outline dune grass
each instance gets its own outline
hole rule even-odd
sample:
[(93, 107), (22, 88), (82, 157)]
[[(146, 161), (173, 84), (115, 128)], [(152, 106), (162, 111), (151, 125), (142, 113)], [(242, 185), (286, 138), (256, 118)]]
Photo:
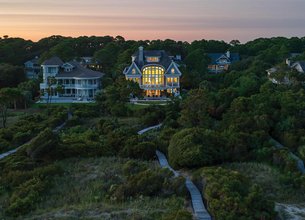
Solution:
[(237, 171), (249, 178), (253, 183), (260, 185), (263, 189), (265, 194), (269, 196), (273, 201), (281, 203), (304, 203), (304, 191), (300, 189), (295, 189), (292, 185), (288, 184), (283, 181), (283, 174), (277, 169), (273, 167), (262, 163), (249, 162), (245, 163), (235, 163), (225, 164), (224, 167)]
[[(109, 190), (125, 178), (122, 174), (122, 167), (127, 159), (111, 158), (91, 158), (83, 159), (75, 158), (56, 162), (64, 171), (64, 175), (60, 176), (54, 177), (52, 187), (42, 200), (37, 206), (35, 211), (23, 217), (21, 219), (112, 219), (161, 219), (162, 214), (171, 212), (173, 210), (183, 209), (184, 205), (184, 198), (175, 196), (165, 198), (157, 197), (143, 197), (129, 198), (124, 202), (117, 201), (109, 195)], [(156, 163), (137, 161), (141, 166), (145, 166), (153, 169), (157, 167)]]

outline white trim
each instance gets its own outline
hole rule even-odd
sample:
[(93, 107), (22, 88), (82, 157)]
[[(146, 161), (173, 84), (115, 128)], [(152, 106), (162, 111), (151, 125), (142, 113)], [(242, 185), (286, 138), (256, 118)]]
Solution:
[[(135, 62), (132, 62), (132, 63), (129, 67), (127, 71), (124, 73), (125, 75), (131, 70), (133, 65), (134, 65), (136, 69), (137, 69), (141, 76), (142, 74), (142, 72), (138, 67)], [(132, 74), (135, 75), (137, 74)]]
[(174, 61), (172, 61), (172, 62), (169, 66), (165, 73), (165, 74), (169, 73), (168, 74), (173, 74), (170, 72), (169, 71), (172, 67), (173, 66), (178, 72), (179, 73), (175, 73), (172, 75), (180, 75), (181, 77), (182, 73), (181, 72)]

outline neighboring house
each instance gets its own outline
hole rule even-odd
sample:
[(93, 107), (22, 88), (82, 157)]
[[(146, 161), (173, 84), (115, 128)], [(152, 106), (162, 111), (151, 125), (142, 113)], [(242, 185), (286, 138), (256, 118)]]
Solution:
[(296, 62), (295, 62), (291, 64), (291, 68), (294, 69), (300, 73), (304, 73), (305, 71), (305, 61), (298, 61)]
[(176, 96), (180, 94), (180, 78), (182, 74), (179, 69), (179, 67), (172, 57), (171, 57), (163, 50), (144, 50), (143, 47), (139, 47), (139, 49), (136, 53), (132, 55), (132, 64), (123, 71), (123, 73), (126, 77), (127, 80), (132, 80), (135, 82), (139, 83), (140, 88), (143, 89), (146, 97), (160, 97), (168, 95), (172, 95)]
[(25, 69), (25, 73), (27, 78), (30, 79), (36, 79), (38, 78), (41, 71), (41, 68), (38, 61), (39, 61), (38, 57), (35, 57), (35, 58), (24, 63)]
[(230, 65), (235, 62), (240, 60), (239, 54), (237, 53), (230, 53), (230, 51), (225, 52), (227, 53), (209, 53), (208, 56), (211, 60), (211, 62), (208, 66), (208, 71), (212, 73), (221, 73), (228, 70)]
[(96, 58), (90, 57), (80, 57), (80, 63), (83, 67), (95, 70), (101, 70), (102, 67), (100, 62), (95, 59)]
[[(50, 77), (56, 79), (56, 84), (51, 86), (52, 88), (52, 98), (60, 98), (60, 97), (83, 100), (84, 99), (93, 99), (98, 91), (101, 89), (101, 79), (104, 74), (100, 72), (95, 71), (85, 68), (75, 61), (72, 61), (64, 63), (60, 58), (56, 57), (52, 57), (42, 63), (43, 77), (43, 83), (40, 84), (41, 93), (43, 98), (48, 98), (48, 91), (49, 87)], [(63, 89), (62, 93), (59, 94), (55, 89), (58, 85), (62, 85)]]
[[(273, 82), (271, 83), (278, 84), (290, 84), (291, 82), (291, 81), (288, 76), (288, 72), (291, 71), (296, 71), (299, 73), (305, 73), (305, 61), (298, 61), (291, 63), (291, 61), (290, 59), (286, 59), (286, 65), (285, 69), (278, 67), (273, 67), (267, 70), (266, 71), (268, 75), (269, 80)], [(282, 72), (280, 73), (286, 73), (286, 76), (283, 77), (282, 80), (274, 79), (276, 78), (272, 77), (274, 74)]]

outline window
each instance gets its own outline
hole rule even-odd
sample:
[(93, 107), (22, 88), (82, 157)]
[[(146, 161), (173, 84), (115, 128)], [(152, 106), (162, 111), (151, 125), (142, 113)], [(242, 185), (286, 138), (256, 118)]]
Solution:
[(173, 74), (175, 74), (175, 69), (173, 67), (171, 70), (172, 75)]
[(48, 67), (48, 73), (54, 74), (52, 73), (57, 73), (57, 68), (55, 67)]
[(162, 67), (154, 66), (148, 66), (143, 69), (142, 84), (145, 85), (163, 85), (164, 83), (164, 70)]
[(132, 74), (136, 74), (136, 71), (134, 67), (132, 70)]
[(149, 62), (159, 62), (159, 57), (146, 57), (146, 61)]

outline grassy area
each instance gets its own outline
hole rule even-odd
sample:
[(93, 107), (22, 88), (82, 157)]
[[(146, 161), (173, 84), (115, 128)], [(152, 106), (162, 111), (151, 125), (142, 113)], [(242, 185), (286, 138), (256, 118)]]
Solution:
[[(17, 110), (9, 109), (8, 114), (6, 127), (10, 127), (14, 125), (18, 121), (21, 116), (30, 115), (36, 113), (41, 112), (41, 109), (39, 108), (29, 108), (27, 109), (19, 109)], [(2, 117), (0, 120), (0, 128), (3, 128), (2, 123)]]
[(265, 194), (269, 196), (273, 201), (281, 203), (304, 203), (304, 191), (295, 189), (289, 184), (285, 184), (285, 182), (281, 180), (281, 173), (277, 169), (265, 164), (259, 163), (247, 162), (249, 163), (233, 163), (224, 165), (224, 167), (237, 171), (249, 178), (253, 183), (260, 185), (263, 189)]
[(140, 104), (155, 105), (162, 105), (163, 104), (164, 105), (168, 103), (168, 101), (138, 101), (136, 102)]
[[(171, 212), (172, 210), (183, 209), (184, 205), (184, 198), (175, 196), (163, 198), (159, 197), (142, 197), (128, 198), (126, 201), (120, 202), (109, 196), (109, 190), (114, 187), (123, 179), (122, 170), (123, 164), (128, 160), (116, 158), (95, 158), (83, 159), (75, 158), (56, 162), (64, 171), (64, 175), (60, 176), (54, 177), (53, 182), (53, 186), (38, 205), (33, 212), (18, 219), (111, 219), (161, 219), (162, 214)], [(137, 161), (138, 164), (154, 169), (157, 165), (152, 162), (143, 162)], [(4, 219), (1, 215), (0, 219)]]
[(148, 108), (148, 104), (147, 106), (143, 105), (138, 105), (130, 103), (127, 104), (127, 105), (130, 110), (133, 111), (141, 109), (145, 109)]

